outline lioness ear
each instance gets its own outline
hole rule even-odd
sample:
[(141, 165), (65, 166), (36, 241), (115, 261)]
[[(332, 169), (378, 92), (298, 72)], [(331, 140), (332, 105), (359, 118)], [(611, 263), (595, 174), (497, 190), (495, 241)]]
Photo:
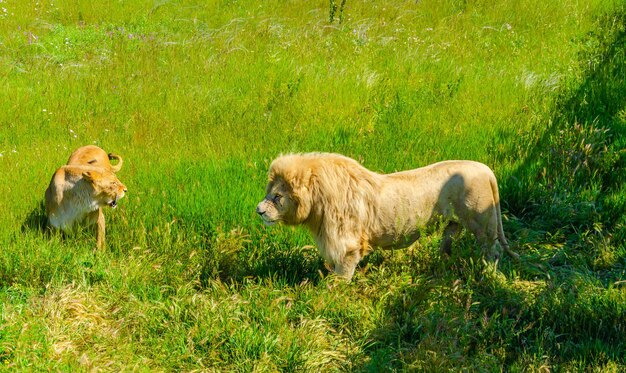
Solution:
[(94, 171), (85, 171), (84, 173), (83, 171), (83, 176), (86, 180), (90, 181), (94, 181), (98, 179), (99, 179), (100, 174)]

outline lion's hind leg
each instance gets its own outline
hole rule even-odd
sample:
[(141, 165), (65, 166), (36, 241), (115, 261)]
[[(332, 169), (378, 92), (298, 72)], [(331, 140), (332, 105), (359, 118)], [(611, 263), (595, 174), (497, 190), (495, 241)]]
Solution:
[(501, 253), (498, 247), (497, 224), (497, 217), (495, 213), (495, 210), (491, 209), (475, 215), (467, 221), (467, 229), (471, 231), (475, 236), (478, 243), (481, 246), (483, 254), (488, 260), (496, 260), (501, 257)]

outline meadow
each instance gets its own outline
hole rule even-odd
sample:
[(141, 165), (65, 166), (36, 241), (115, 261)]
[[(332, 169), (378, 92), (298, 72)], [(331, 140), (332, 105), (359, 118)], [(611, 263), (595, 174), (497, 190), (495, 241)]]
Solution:
[[(342, 11), (339, 1), (216, 0), (96, 1), (0, 0), (0, 172), (4, 176), (0, 191), (0, 370), (55, 371), (371, 371), (576, 371), (617, 372), (626, 370), (626, 34), (626, 4), (617, 0), (538, 0), (346, 1)], [(473, 159), (490, 165), (499, 179), (506, 235), (521, 261), (504, 256), (497, 266), (483, 260), (472, 236), (465, 233), (448, 258), (438, 255), (439, 234), (425, 235), (411, 249), (374, 252), (359, 266), (352, 282), (337, 280), (323, 265), (310, 235), (302, 228), (264, 227), (254, 208), (263, 197), (269, 163), (279, 154), (311, 151), (337, 152), (355, 158), (371, 170), (388, 173), (447, 159)], [(93, 232), (87, 230), (66, 238), (44, 230), (43, 195), (52, 175), (76, 147), (92, 143), (125, 158), (119, 177), (130, 190), (115, 210), (107, 210), (107, 249), (96, 252)]]

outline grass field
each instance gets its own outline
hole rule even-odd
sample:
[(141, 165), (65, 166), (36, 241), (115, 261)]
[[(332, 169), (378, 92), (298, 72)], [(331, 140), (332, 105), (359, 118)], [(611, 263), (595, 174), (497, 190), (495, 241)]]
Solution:
[[(0, 171), (6, 181), (0, 184), (0, 370), (57, 371), (485, 371), (626, 371), (626, 5), (620, 0), (503, 1), (347, 1), (342, 15), (338, 8), (331, 23), (329, 1), (36, 1), (0, 0)], [(390, 252), (376, 251), (361, 264), (353, 281), (347, 284), (327, 272), (306, 229), (264, 226), (253, 209), (263, 196), (269, 162), (280, 153), (330, 150), (350, 156), (376, 172), (393, 172), (447, 159), (473, 159), (490, 165), (500, 181), (505, 233), (522, 259), (518, 263), (505, 256), (496, 269), (481, 259), (474, 238), (467, 234), (455, 245), (451, 259), (438, 256), (439, 235), (424, 236), (414, 248)], [(119, 177), (130, 190), (117, 209), (107, 211), (107, 250), (96, 252), (93, 231), (63, 238), (41, 229), (43, 195), (54, 170), (65, 163), (73, 148), (92, 143), (125, 158)]]

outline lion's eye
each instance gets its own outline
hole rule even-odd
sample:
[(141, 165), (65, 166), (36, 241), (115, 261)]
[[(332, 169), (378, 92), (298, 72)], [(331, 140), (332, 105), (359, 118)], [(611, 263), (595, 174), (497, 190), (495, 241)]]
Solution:
[(282, 197), (281, 195), (275, 195), (273, 199), (271, 200), (275, 203), (279, 203)]

